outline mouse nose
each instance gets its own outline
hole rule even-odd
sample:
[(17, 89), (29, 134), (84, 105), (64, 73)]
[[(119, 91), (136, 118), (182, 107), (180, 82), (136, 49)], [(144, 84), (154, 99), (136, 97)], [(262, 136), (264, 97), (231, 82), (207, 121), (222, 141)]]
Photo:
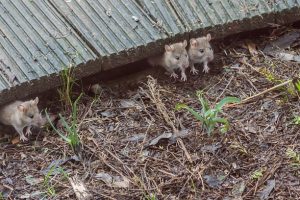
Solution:
[(187, 61), (185, 65), (185, 68), (188, 68), (189, 66), (189, 61)]
[(43, 118), (41, 114), (37, 114), (35, 117), (35, 120), (34, 121), (36, 126), (40, 127), (41, 125), (42, 127), (43, 122)]

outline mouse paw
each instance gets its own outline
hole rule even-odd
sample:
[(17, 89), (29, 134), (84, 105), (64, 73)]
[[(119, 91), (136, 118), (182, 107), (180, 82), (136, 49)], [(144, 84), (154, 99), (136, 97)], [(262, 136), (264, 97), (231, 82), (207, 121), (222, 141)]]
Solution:
[(185, 74), (182, 74), (181, 79), (181, 81), (187, 81), (187, 78)]
[(209, 73), (209, 67), (207, 66), (205, 66), (203, 70), (204, 71), (202, 72)]
[(193, 69), (192, 68), (190, 72), (194, 75), (197, 75), (198, 74), (198, 70), (194, 68)]
[(20, 140), (23, 141), (23, 142), (28, 140), (24, 135), (20, 135)]
[(177, 79), (178, 77), (178, 75), (174, 72), (169, 76), (172, 78), (173, 78)]
[(25, 135), (27, 136), (31, 135), (32, 131), (31, 133), (31, 127), (29, 125), (26, 129)]

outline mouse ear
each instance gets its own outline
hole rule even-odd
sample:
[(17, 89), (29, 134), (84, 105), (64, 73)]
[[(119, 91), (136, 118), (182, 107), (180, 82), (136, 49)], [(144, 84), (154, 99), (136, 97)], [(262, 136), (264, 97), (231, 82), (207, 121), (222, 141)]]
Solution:
[(174, 48), (173, 47), (169, 45), (165, 45), (165, 50), (169, 52), (174, 50)]
[(26, 107), (25, 106), (21, 104), (22, 105), (18, 105), (18, 107), (17, 107), (19, 111), (24, 112), (26, 111)]
[(184, 48), (186, 48), (187, 44), (187, 42), (188, 41), (184, 40), (183, 43)]
[(34, 100), (34, 104), (37, 105), (39, 101), (39, 98), (37, 96)]
[(206, 37), (209, 42), (211, 39), (211, 35), (208, 33)]
[(191, 39), (190, 40), (190, 44), (191, 46), (196, 47), (198, 44), (197, 40), (193, 38)]

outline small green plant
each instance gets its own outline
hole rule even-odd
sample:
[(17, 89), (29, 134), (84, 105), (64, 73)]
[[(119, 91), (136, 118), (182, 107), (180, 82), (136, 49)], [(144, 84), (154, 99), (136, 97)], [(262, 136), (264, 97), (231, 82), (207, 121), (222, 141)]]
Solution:
[(4, 200), (4, 198), (2, 192), (0, 192), (0, 200)]
[(292, 86), (293, 86), (295, 92), (293, 92), (297, 94), (293, 96), (298, 96), (299, 99), (300, 97), (300, 78), (293, 78), (292, 82)]
[(291, 165), (295, 167), (300, 167), (300, 154), (296, 152), (292, 149), (291, 148), (287, 148), (286, 152), (286, 156), (292, 161)]
[(215, 128), (216, 128), (217, 124), (222, 124), (220, 131), (223, 133), (227, 132), (229, 128), (229, 123), (227, 119), (218, 117), (218, 114), (223, 111), (222, 110), (223, 106), (230, 103), (237, 103), (241, 100), (235, 97), (226, 97), (216, 104), (215, 108), (210, 108), (208, 101), (204, 98), (203, 93), (202, 91), (197, 91), (196, 94), (202, 107), (201, 111), (199, 113), (185, 104), (177, 104), (176, 106), (176, 110), (186, 109), (187, 110), (198, 120), (202, 122), (203, 127), (209, 135), (210, 135)]
[(73, 87), (75, 83), (75, 79), (74, 77), (72, 65), (70, 63), (70, 67), (66, 67), (61, 71), (62, 87), (63, 88), (58, 89), (58, 91), (60, 98), (61, 101), (65, 103), (63, 104), (66, 106), (71, 106), (72, 104), (72, 95)]
[(48, 121), (55, 132), (66, 142), (71, 146), (72, 150), (76, 153), (78, 148), (80, 144), (80, 139), (78, 133), (78, 127), (77, 110), (77, 106), (78, 102), (82, 96), (83, 94), (82, 92), (79, 97), (75, 100), (75, 102), (70, 105), (72, 105), (71, 114), (71, 121), (70, 125), (68, 124), (66, 119), (60, 114), (59, 115), (61, 121), (64, 129), (66, 130), (67, 134), (67, 136), (60, 130), (57, 129), (52, 122), (46, 110), (46, 116)]
[(47, 174), (44, 176), (43, 187), (45, 188), (46, 192), (47, 195), (52, 197), (55, 196), (56, 193), (55, 190), (54, 186), (51, 183), (51, 177), (55, 168), (55, 166), (52, 166), (49, 170)]
[(266, 68), (261, 68), (259, 71), (267, 80), (273, 83), (280, 83), (283, 81), (279, 79), (275, 76), (275, 74), (271, 72), (271, 71)]
[(145, 196), (144, 199), (147, 200), (157, 200), (156, 195), (151, 193), (152, 194), (147, 195), (143, 195)]
[(300, 80), (296, 78), (293, 80), (293, 82), (294, 86), (297, 91), (300, 92)]
[(50, 197), (54, 197), (56, 194), (55, 185), (53, 185), (51, 180), (53, 179), (54, 175), (58, 175), (62, 174), (64, 176), (61, 178), (66, 179), (68, 178), (68, 174), (66, 173), (62, 167), (56, 167), (55, 165), (53, 166), (52, 166), (44, 177), (43, 186), (44, 189), (46, 194)]
[(294, 116), (293, 123), (297, 125), (299, 125), (300, 123), (300, 116)]
[(251, 179), (255, 180), (259, 180), (263, 175), (264, 170), (262, 169), (261, 169), (254, 171), (251, 175)]

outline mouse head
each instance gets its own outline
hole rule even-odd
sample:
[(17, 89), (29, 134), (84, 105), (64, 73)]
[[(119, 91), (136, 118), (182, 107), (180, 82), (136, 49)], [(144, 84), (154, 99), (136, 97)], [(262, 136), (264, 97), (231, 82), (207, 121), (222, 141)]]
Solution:
[(18, 111), (20, 112), (21, 120), (28, 125), (32, 125), (39, 126), (42, 120), (42, 118), (37, 105), (39, 101), (39, 98), (37, 97), (33, 100), (25, 101), (18, 106)]
[(205, 37), (195, 38), (190, 39), (190, 46), (189, 53), (191, 57), (191, 59), (199, 60), (200, 59), (208, 59), (210, 62), (213, 58), (213, 50), (209, 42), (211, 41), (211, 35), (209, 34), (208, 33)]
[(166, 62), (169, 66), (173, 66), (175, 68), (186, 68), (190, 65), (189, 64), (188, 54), (186, 50), (187, 42), (185, 39), (183, 42), (176, 43), (169, 45), (165, 45), (165, 56)]

